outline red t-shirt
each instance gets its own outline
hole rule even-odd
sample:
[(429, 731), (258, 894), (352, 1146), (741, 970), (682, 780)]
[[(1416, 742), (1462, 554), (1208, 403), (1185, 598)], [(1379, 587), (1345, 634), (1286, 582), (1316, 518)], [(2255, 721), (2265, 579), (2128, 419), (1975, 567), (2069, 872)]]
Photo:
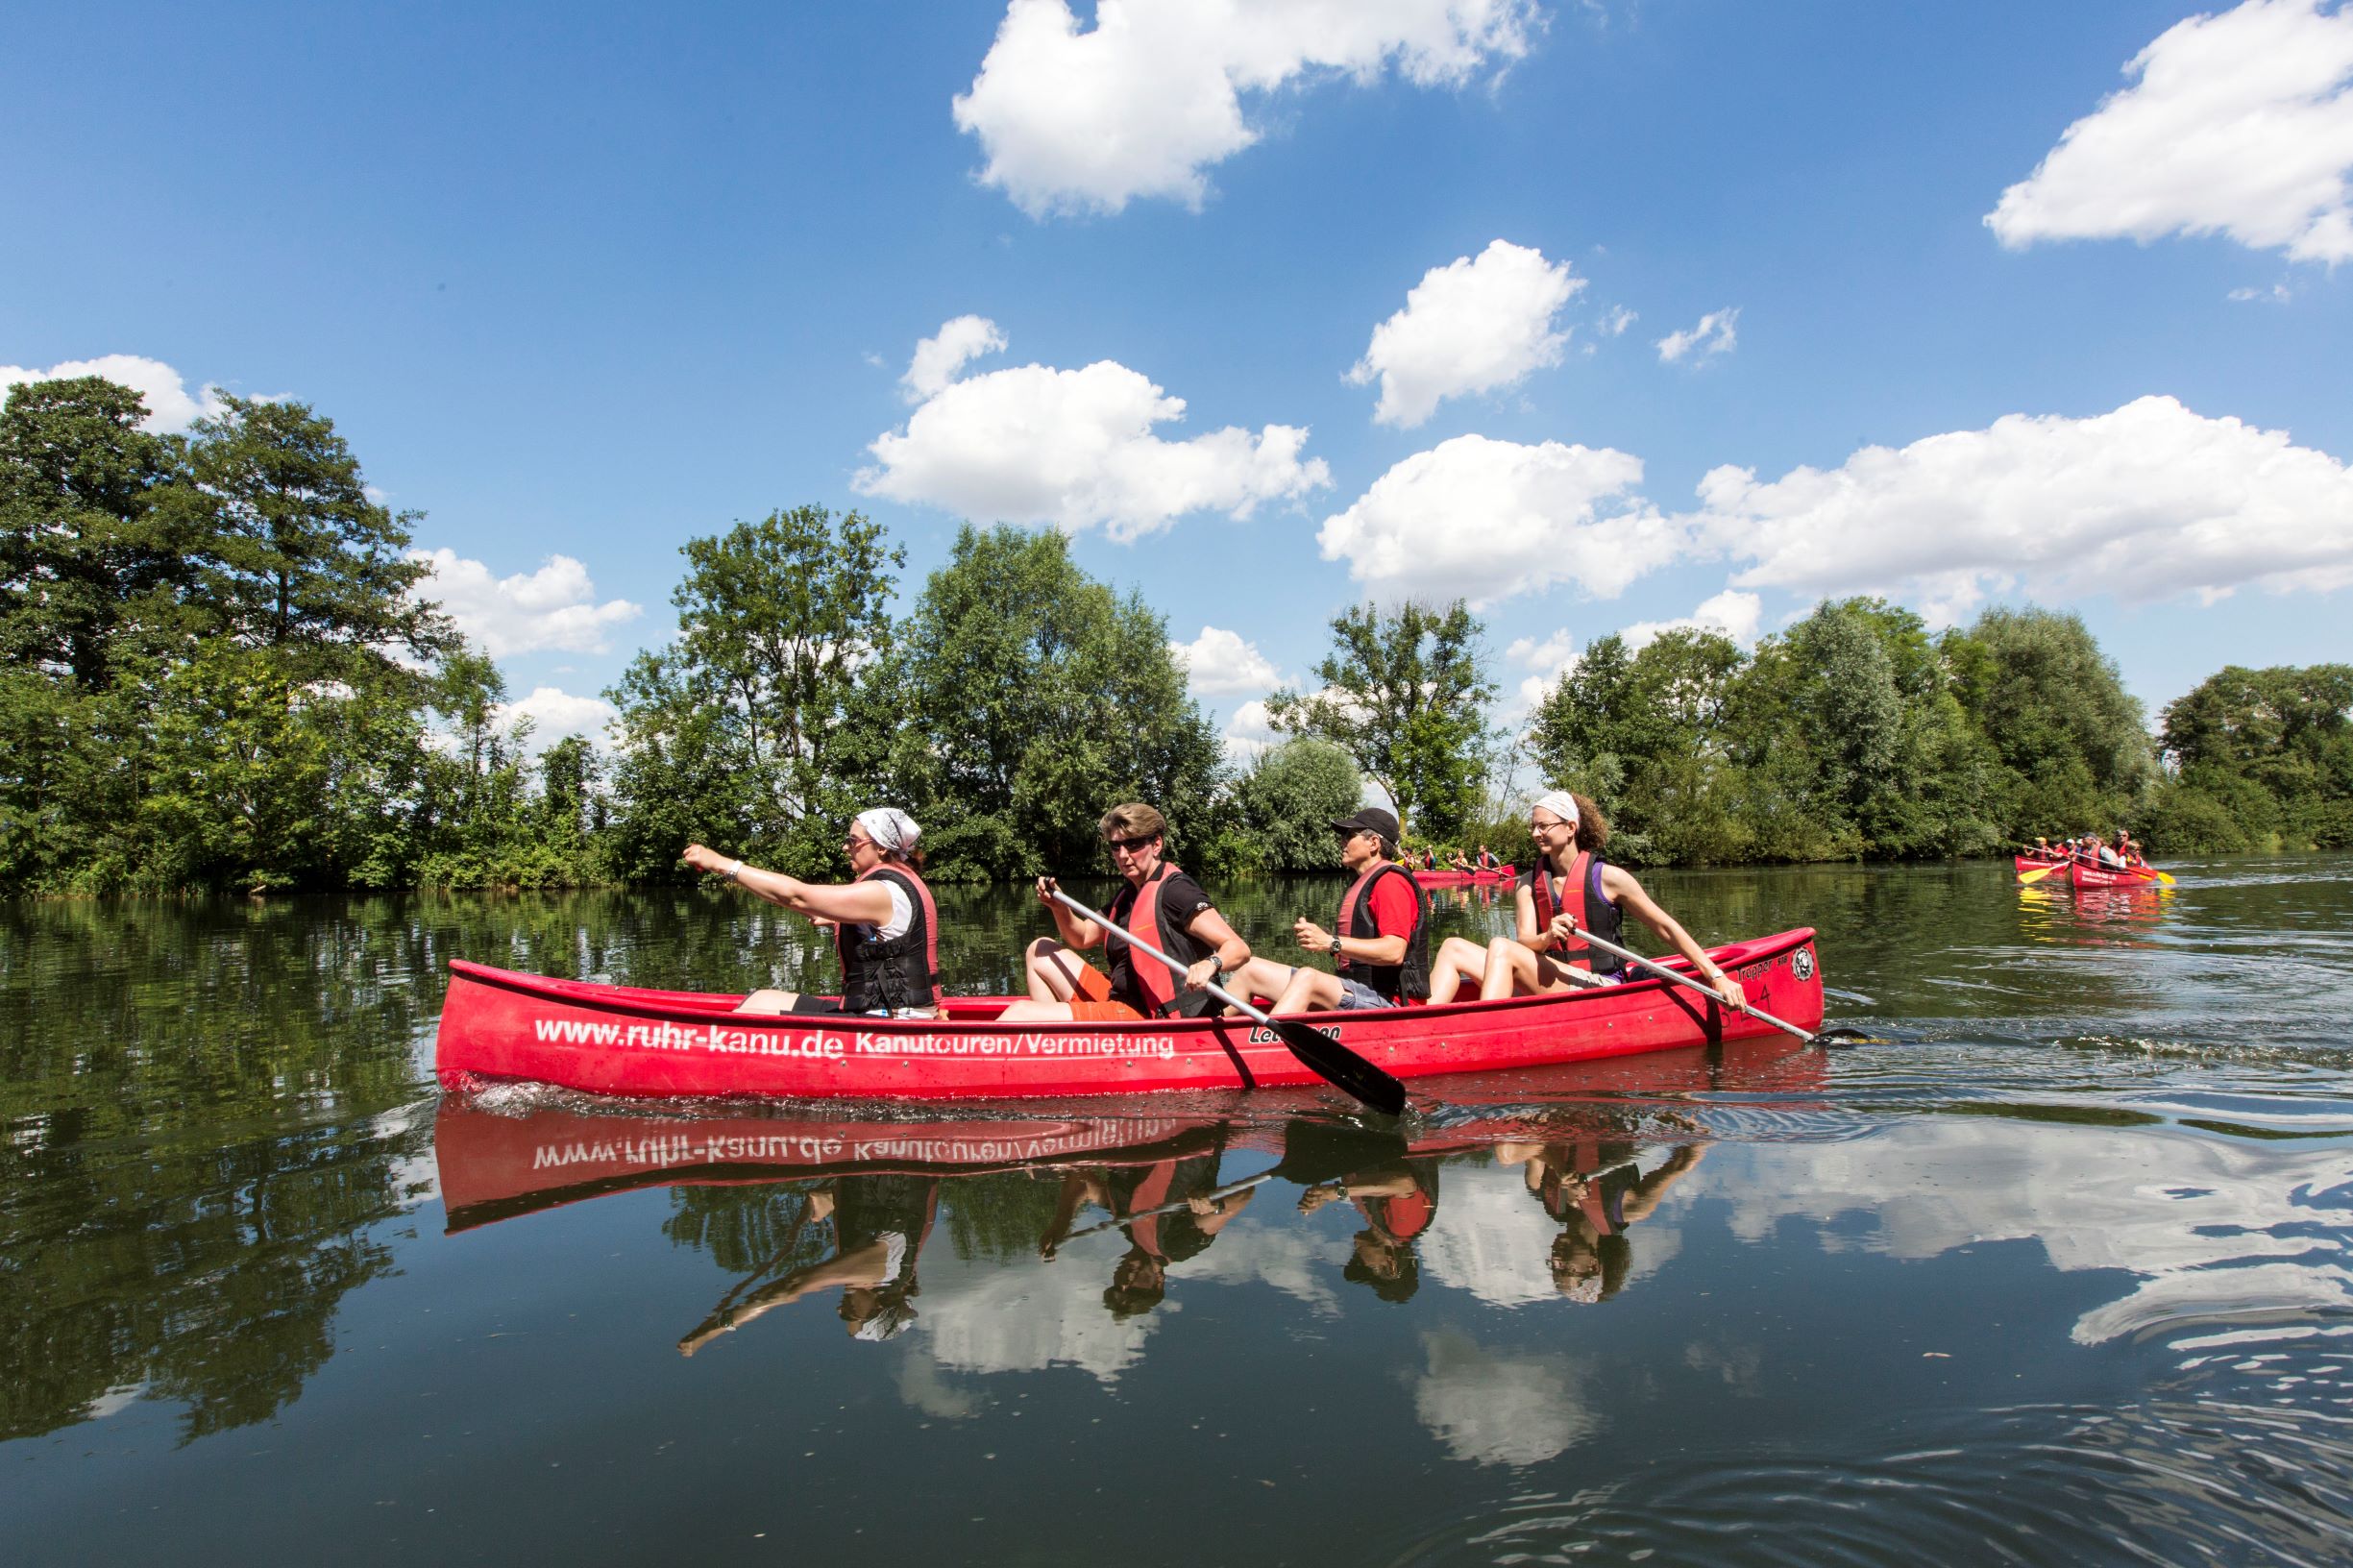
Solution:
[(1405, 875), (1382, 875), (1368, 894), (1372, 916), (1382, 936), (1409, 937), (1413, 927), (1417, 903), (1410, 878)]

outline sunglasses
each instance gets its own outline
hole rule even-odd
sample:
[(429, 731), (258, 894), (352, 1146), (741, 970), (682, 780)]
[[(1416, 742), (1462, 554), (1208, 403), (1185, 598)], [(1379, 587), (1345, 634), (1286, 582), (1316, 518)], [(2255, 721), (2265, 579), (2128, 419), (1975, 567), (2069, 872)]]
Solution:
[(1107, 848), (1114, 852), (1125, 852), (1134, 853), (1158, 841), (1159, 835), (1144, 836), (1105, 840)]

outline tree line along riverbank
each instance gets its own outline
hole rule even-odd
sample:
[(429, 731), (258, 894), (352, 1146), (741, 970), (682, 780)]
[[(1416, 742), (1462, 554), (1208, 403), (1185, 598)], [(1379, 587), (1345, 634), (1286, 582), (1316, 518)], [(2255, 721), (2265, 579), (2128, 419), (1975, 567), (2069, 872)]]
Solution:
[(0, 414), (0, 889), (11, 893), (596, 884), (678, 877), (677, 850), (697, 839), (797, 873), (833, 873), (843, 820), (867, 803), (901, 803), (924, 823), (934, 877), (975, 881), (1100, 868), (1092, 824), (1107, 803), (1137, 796), (1163, 806), (1184, 863), (1215, 876), (1332, 869), (1330, 819), (1353, 809), (1368, 780), (1396, 802), (1411, 843), (1520, 845), (1524, 786), (1567, 784), (1605, 803), (1622, 860), (1687, 864), (1985, 855), (2033, 837), (2128, 826), (2157, 854), (2353, 845), (2353, 665), (2220, 671), (2148, 722), (2079, 619), (2038, 609), (1990, 609), (1970, 625), (1934, 632), (1914, 613), (1871, 598), (1829, 601), (1750, 650), (1703, 628), (1594, 641), (1529, 716), (1504, 728), (1482, 622), (1463, 604), (1345, 608), (1309, 688), (1267, 698), (1282, 742), (1248, 759), (1229, 759), (1151, 605), (1083, 573), (1059, 533), (969, 527), (901, 609), (903, 554), (869, 518), (801, 505), (686, 542), (674, 642), (640, 653), (614, 687), (610, 747), (569, 736), (540, 750), (509, 717), (502, 674), (422, 593), (429, 569), (408, 551), (417, 515), (385, 509), (331, 420), (303, 404), (229, 399), (184, 436), (150, 433), (137, 393), (93, 378), (17, 384)]

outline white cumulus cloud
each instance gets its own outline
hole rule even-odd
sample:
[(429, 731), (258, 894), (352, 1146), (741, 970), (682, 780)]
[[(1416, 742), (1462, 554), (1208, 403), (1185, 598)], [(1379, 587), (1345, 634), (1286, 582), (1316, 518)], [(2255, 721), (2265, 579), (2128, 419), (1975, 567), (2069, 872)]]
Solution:
[(638, 604), (622, 599), (596, 603), (594, 585), (584, 565), (574, 557), (553, 554), (538, 571), (497, 578), (486, 565), (445, 549), (411, 552), (411, 558), (429, 563), (432, 573), (416, 587), (418, 598), (439, 601), (466, 637), (495, 658), (542, 649), (604, 652), (609, 629), (643, 613)]
[(1280, 672), (1251, 644), (1235, 631), (1204, 625), (1199, 636), (1189, 644), (1169, 643), (1170, 652), (1187, 666), (1192, 690), (1207, 696), (1232, 695), (1246, 691), (1262, 691), (1281, 684)]
[(1459, 86), (1492, 63), (1500, 67), (1526, 55), (1536, 15), (1532, 0), (1096, 0), (1093, 28), (1083, 30), (1066, 0), (1013, 0), (969, 91), (952, 100), (955, 123), (979, 140), (987, 159), (979, 177), (1035, 217), (1058, 211), (1118, 211), (1133, 198), (1168, 197), (1197, 208), (1208, 192), (1207, 170), (1259, 139), (1244, 113), (1243, 98), (1320, 76), (1345, 74), (1367, 86), (1391, 67), (1415, 86)]
[(1464, 257), (1430, 270), (1408, 294), (1406, 306), (1375, 328), (1364, 356), (1347, 373), (1353, 385), (1380, 380), (1381, 394), (1374, 416), (1377, 423), (1409, 428), (1424, 423), (1442, 400), (1499, 389), (1561, 361), (1569, 333), (1556, 323), (1559, 312), (1585, 284), (1566, 262), (1549, 263), (1539, 251), (1498, 238), (1475, 258)]
[(499, 729), (510, 731), (527, 719), (532, 724), (532, 749), (541, 750), (557, 741), (577, 734), (601, 742), (605, 723), (618, 716), (618, 709), (601, 698), (569, 694), (556, 687), (541, 685), (522, 698), (500, 705), (495, 716)]
[(1982, 597), (2027, 581), (2043, 599), (2103, 594), (2141, 603), (2190, 595), (2211, 601), (2243, 586), (2325, 592), (2353, 583), (2353, 473), (2338, 458), (2232, 418), (2204, 418), (2169, 397), (2148, 396), (2094, 418), (2009, 414), (1984, 429), (1935, 434), (1901, 449), (1863, 448), (1833, 471), (1802, 467), (1764, 483), (1750, 470), (1721, 467), (1702, 478), (1699, 527), (1728, 553), (1754, 563), (1732, 576), (1734, 588), (1780, 587), (1806, 594), (1878, 592), (1919, 599), (1933, 619), (1951, 620)]
[(1622, 335), (1638, 318), (1637, 313), (1621, 305), (1612, 306), (1598, 323), (1598, 331), (1606, 336), (1615, 337)]
[(1288, 738), (1273, 728), (1264, 699), (1255, 698), (1241, 704), (1237, 708), (1221, 737), (1228, 760), (1243, 764)]
[(1736, 326), (1739, 310), (1736, 306), (1706, 313), (1693, 328), (1673, 331), (1656, 341), (1655, 347), (1662, 362), (1675, 363), (1694, 354), (1705, 357), (1730, 352), (1736, 345)]
[(970, 360), (986, 353), (1002, 352), (1007, 346), (1007, 339), (994, 322), (981, 316), (968, 314), (946, 320), (936, 335), (919, 340), (901, 381), (908, 402), (919, 404), (944, 389)]
[(1348, 510), (1326, 519), (1318, 534), (1324, 559), (1349, 561), (1351, 576), (1380, 598), (1447, 600), (1460, 596), (1478, 605), (1571, 582), (1588, 594), (1612, 598), (1639, 576), (1675, 558), (1687, 546), (1688, 530), (1629, 493), (1643, 476), (1641, 460), (1620, 451), (1549, 442), (1532, 446), (1464, 434), (1400, 461), (1375, 481)]
[(1540, 640), (1529, 636), (1516, 639), (1506, 648), (1506, 664), (1534, 672), (1520, 680), (1514, 703), (1505, 711), (1507, 720), (1532, 711), (1564, 675), (1575, 668), (1578, 658), (1577, 647), (1568, 629), (1562, 628)]
[(2224, 13), (2192, 16), (2166, 31), (2123, 67), (2136, 82), (2071, 125), (2027, 179), (2007, 188), (1985, 221), (2002, 244), (2015, 249), (2045, 239), (2130, 237), (2145, 243), (2169, 233), (2221, 233), (2250, 248), (2285, 251), (2292, 258), (2337, 263), (2353, 257), (2353, 201), (2348, 200), (2348, 175), (2353, 175), (2353, 7), (2323, 7), (2315, 0), (2250, 0)]
[(1702, 602), (1691, 615), (1661, 622), (1639, 622), (1626, 627), (1620, 632), (1630, 649), (1637, 651), (1668, 631), (1684, 629), (1716, 631), (1744, 647), (1753, 646), (1762, 617), (1762, 601), (1759, 595), (1728, 589)]
[(143, 428), (158, 433), (183, 433), (199, 418), (221, 412), (221, 388), (208, 382), (191, 394), (181, 373), (160, 360), (131, 355), (108, 355), (92, 359), (61, 362), (45, 370), (0, 364), (0, 394), (18, 383), (96, 376), (141, 393), (149, 413)]
[(1579, 1365), (1557, 1353), (1502, 1353), (1488, 1351), (1456, 1329), (1423, 1335), (1426, 1368), (1413, 1382), (1416, 1417), (1458, 1458), (1483, 1464), (1530, 1466), (1550, 1460), (1598, 1432), (1603, 1424), (1582, 1392), (1585, 1375)]
[(1140, 373), (1105, 359), (1073, 371), (1032, 364), (946, 381), (915, 409), (903, 429), (884, 433), (869, 446), (879, 464), (857, 473), (852, 484), (860, 493), (936, 506), (978, 521), (1053, 524), (1072, 532), (1103, 526), (1114, 539), (1129, 540), (1166, 527), (1184, 514), (1208, 510), (1246, 519), (1262, 502), (1293, 499), (1331, 483), (1326, 463), (1300, 457), (1309, 432), (1303, 428), (1268, 424), (1255, 434), (1232, 426), (1182, 441), (1162, 439), (1154, 427), (1181, 419), (1187, 406)]

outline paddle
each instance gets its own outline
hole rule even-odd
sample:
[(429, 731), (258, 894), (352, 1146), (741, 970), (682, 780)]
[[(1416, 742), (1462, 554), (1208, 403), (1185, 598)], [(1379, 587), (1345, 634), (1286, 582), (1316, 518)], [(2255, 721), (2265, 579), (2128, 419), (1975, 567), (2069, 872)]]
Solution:
[[(1213, 982), (1202, 988), (1273, 1032), (1301, 1064), (1372, 1109), (1393, 1115), (1402, 1113), (1406, 1102), (1405, 1087), (1394, 1077), (1320, 1032), (1295, 1020), (1273, 1017)], [(1056, 889), (1051, 896), (1074, 913), (1125, 940), (1132, 945), (1180, 970), (1187, 968), (1166, 953), (1109, 921), (1106, 918)]]
[(2031, 870), (2019, 873), (2018, 879), (2021, 886), (2034, 884), (2050, 875), (2057, 870), (2065, 869), (2069, 862), (2060, 862)]
[(1721, 1006), (1730, 1007), (1810, 1044), (1816, 1041), (1817, 1036), (1745, 1003), (1728, 1003), (1711, 988), (1699, 981), (1599, 937), (1588, 928), (1577, 927), (1579, 933), (1587, 943), (1618, 957), (1661, 978), (1700, 992)]

